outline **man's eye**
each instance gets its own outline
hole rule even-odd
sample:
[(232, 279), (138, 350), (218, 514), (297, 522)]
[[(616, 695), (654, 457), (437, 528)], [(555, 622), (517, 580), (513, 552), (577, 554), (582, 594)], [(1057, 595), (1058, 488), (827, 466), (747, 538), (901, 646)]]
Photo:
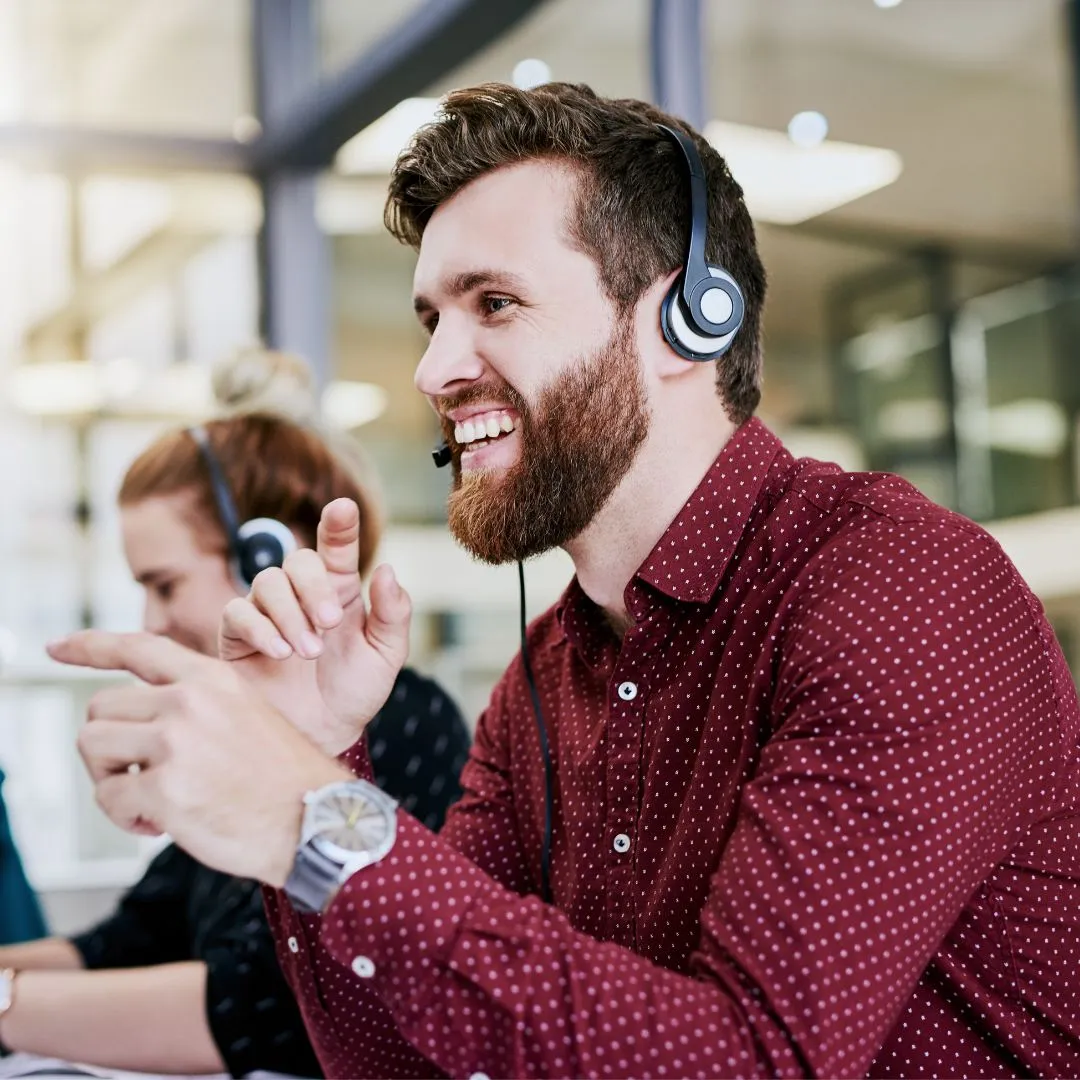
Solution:
[(174, 587), (174, 582), (161, 582), (155, 586), (155, 591), (159, 599), (166, 602), (172, 598)]
[(512, 303), (511, 298), (500, 296), (488, 296), (484, 298), (483, 305), (486, 311), (490, 314), (496, 314)]

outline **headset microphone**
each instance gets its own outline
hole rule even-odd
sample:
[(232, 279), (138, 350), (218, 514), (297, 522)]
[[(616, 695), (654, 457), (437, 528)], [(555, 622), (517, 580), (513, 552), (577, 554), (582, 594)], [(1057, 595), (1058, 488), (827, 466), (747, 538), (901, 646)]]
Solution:
[(291, 530), (281, 522), (271, 518), (256, 518), (240, 523), (234, 502), (219, 462), (212, 449), (207, 429), (201, 425), (187, 429), (207, 467), (220, 520), (225, 531), (229, 547), (230, 565), (238, 584), (244, 589), (250, 588), (256, 575), (263, 569), (282, 566), (286, 556), (296, 548), (296, 540)]
[(452, 459), (452, 453), (447, 442), (444, 441), (432, 450), (432, 456), (434, 463), (437, 468), (442, 468), (450, 464)]

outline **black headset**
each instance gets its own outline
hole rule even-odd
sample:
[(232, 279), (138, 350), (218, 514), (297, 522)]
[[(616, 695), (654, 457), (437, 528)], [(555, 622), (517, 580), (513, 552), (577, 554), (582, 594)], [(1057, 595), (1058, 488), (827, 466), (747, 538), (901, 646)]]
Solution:
[(730, 273), (719, 265), (707, 263), (705, 257), (707, 235), (708, 197), (704, 167), (694, 141), (680, 130), (661, 124), (657, 127), (679, 147), (687, 167), (690, 196), (690, 234), (685, 266), (664, 299), (661, 308), (661, 328), (667, 342), (680, 356), (693, 361), (715, 360), (729, 349), (744, 319), (745, 305), (741, 289)]
[(256, 575), (263, 569), (282, 565), (286, 556), (297, 547), (295, 537), (289, 528), (275, 519), (262, 517), (239, 523), (234, 501), (217, 458), (212, 449), (207, 429), (200, 425), (187, 429), (206, 464), (217, 509), (228, 540), (230, 564), (233, 575), (244, 590), (250, 588)]

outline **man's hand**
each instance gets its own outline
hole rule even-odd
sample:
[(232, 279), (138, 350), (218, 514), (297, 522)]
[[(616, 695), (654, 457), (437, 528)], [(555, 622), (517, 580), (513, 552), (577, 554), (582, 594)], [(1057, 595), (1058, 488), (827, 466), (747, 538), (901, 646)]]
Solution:
[(370, 584), (370, 611), (366, 610), (359, 571), (359, 511), (354, 501), (340, 498), (324, 507), (318, 529), (316, 550), (302, 549), (288, 555), (283, 567), (264, 570), (256, 578), (248, 597), (232, 600), (225, 609), (219, 639), (219, 655), (263, 693), (298, 728), (329, 753), (338, 754), (351, 747), (386, 700), (408, 655), (411, 603), (387, 565), (376, 569)]
[(150, 634), (118, 634), (92, 630), (79, 632), (49, 646), (49, 654), (59, 662), (98, 669), (129, 671), (142, 682), (103, 689), (94, 695), (78, 739), (79, 750), (95, 784), (97, 801), (112, 821), (128, 831), (153, 834), (167, 832), (196, 859), (222, 871), (280, 886), (288, 875), (299, 838), (303, 793), (352, 775), (300, 733), (229, 665)]

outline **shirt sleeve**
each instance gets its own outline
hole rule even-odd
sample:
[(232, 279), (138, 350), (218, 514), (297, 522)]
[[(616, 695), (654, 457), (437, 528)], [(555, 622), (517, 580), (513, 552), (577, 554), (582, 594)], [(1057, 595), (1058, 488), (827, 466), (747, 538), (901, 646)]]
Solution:
[(470, 735), (462, 715), (452, 700), (435, 682), (407, 669), (403, 669), (386, 704), (367, 727), (367, 741), (375, 782), (398, 801), (402, 807), (433, 831), (441, 829), (449, 808), (461, 795), (460, 774), (469, 752)]
[(187, 904), (190, 884), (196, 865), (190, 856), (174, 845), (169, 845), (153, 859), (142, 878), (122, 898), (115, 913), (88, 930), (70, 939), (88, 969), (125, 968), (191, 960), (189, 941)]
[(306, 1032), (299, 1008), (279, 965), (259, 886), (255, 882), (236, 881), (234, 888), (244, 891), (233, 908), (234, 914), (202, 946), (200, 958), (207, 964), (206, 1013), (211, 1034), (231, 1076), (242, 1077), (259, 1069), (305, 1077), (318, 1077), (322, 1074)]
[[(977, 531), (874, 523), (854, 539), (859, 558), (839, 544), (806, 572), (799, 598), (777, 625), (783, 640), (778, 669), (761, 673), (776, 683), (770, 735), (742, 795), (736, 827), (713, 877), (688, 975), (665, 970), (623, 947), (578, 933), (559, 910), (513, 891), (513, 872), (500, 883), (482, 868), (483, 852), (467, 857), (402, 813), (391, 855), (345, 883), (321, 922), (322, 941), (333, 956), (373, 985), (409, 1043), (450, 1074), (539, 1075), (864, 1075), (926, 968), (978, 885), (1040, 812), (1041, 776), (1066, 752), (1048, 651), (1051, 639), (1029, 593), (995, 543)], [(858, 577), (873, 566), (875, 603), (868, 605)], [(479, 816), (498, 832), (500, 811), (477, 806)], [(972, 690), (957, 696), (957, 673)], [(958, 752), (975, 740), (979, 755)]]

